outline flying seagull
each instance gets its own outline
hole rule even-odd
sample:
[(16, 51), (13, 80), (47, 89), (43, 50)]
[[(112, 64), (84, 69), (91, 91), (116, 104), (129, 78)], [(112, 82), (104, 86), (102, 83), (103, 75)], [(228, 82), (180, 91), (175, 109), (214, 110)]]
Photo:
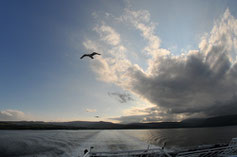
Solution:
[(80, 59), (83, 59), (85, 57), (91, 57), (89, 58), (94, 59), (94, 57), (92, 56), (97, 55), (102, 55), (96, 52), (94, 52), (90, 54), (86, 54), (82, 55)]

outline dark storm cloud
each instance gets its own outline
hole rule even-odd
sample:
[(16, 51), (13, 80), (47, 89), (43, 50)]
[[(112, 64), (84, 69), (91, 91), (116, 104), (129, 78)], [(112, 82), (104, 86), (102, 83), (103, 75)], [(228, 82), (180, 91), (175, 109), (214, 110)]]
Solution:
[[(167, 58), (159, 59), (159, 71), (155, 71), (156, 69), (152, 72), (153, 76), (148, 76), (134, 69), (131, 77), (136, 79), (130, 86), (131, 90), (153, 103), (167, 110), (171, 114), (188, 113), (186, 114), (201, 112), (211, 114), (210, 108), (218, 106), (219, 112), (216, 108), (215, 111), (221, 114), (221, 112), (228, 114), (235, 114), (237, 110), (229, 110), (232, 105), (233, 109), (236, 105), (232, 99), (237, 90), (236, 77), (236, 73), (236, 65), (232, 66), (226, 55), (220, 55), (215, 58), (215, 62), (210, 63), (203, 61), (206, 58), (200, 52), (196, 52), (188, 56), (184, 60), (181, 58)], [(220, 53), (215, 49), (216, 53)], [(208, 53), (214, 53), (213, 51)], [(229, 107), (227, 109), (227, 103)], [(229, 101), (233, 102), (229, 103)]]
[(126, 93), (111, 92), (108, 92), (108, 95), (114, 97), (121, 103), (125, 103), (129, 101), (134, 101), (134, 99), (132, 98), (130, 94)]

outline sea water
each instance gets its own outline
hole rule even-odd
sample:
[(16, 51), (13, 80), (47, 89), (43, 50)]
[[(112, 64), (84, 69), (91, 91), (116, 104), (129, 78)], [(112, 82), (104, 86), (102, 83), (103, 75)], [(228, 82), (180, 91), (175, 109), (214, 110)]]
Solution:
[(166, 148), (174, 148), (194, 146), (207, 144), (224, 143), (228, 143), (233, 137), (237, 137), (237, 126), (229, 126), (227, 127), (199, 128), (177, 129), (158, 129), (136, 130), (0, 130), (0, 157), (6, 157), (23, 156), (28, 157), (59, 156), (63, 157), (76, 156), (74, 157), (82, 156), (84, 150), (93, 147), (92, 151), (119, 151), (132, 150), (145, 149), (149, 146), (151, 148), (158, 148), (162, 146), (166, 143)]

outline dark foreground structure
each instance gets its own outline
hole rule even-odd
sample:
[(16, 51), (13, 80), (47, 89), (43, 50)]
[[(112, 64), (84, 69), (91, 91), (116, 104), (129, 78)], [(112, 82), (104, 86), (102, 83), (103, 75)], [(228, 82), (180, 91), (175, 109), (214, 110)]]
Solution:
[(226, 145), (224, 144), (209, 145), (199, 146), (195, 148), (190, 149), (185, 149), (177, 151), (168, 150), (161, 148), (153, 149), (149, 149), (149, 147), (145, 150), (122, 151), (116, 152), (93, 152), (93, 147), (92, 147), (85, 153), (83, 157), (237, 157), (237, 138), (233, 138), (230, 143)]

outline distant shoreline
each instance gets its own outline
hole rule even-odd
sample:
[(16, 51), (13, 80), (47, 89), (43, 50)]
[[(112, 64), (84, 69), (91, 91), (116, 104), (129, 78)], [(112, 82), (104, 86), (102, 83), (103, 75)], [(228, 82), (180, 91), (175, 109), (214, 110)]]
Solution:
[(8, 131), (12, 130), (16, 130), (20, 131), (27, 130), (43, 130), (41, 131), (48, 130), (143, 130), (150, 129), (148, 130), (163, 129), (184, 129), (201, 128), (213, 128), (222, 127), (237, 126), (237, 125), (228, 125), (224, 126), (210, 126), (204, 127), (206, 126), (194, 127), (184, 127), (168, 128), (0, 128), (0, 131), (7, 130), (5, 131), (10, 130)]
[(232, 126), (237, 125), (237, 115), (229, 115), (225, 116), (221, 116), (217, 117), (205, 118), (187, 119), (180, 122), (164, 122), (142, 123), (137, 123), (123, 124), (107, 122), (100, 121), (98, 122), (83, 121), (61, 122), (56, 122), (22, 121), (0, 121), (0, 130), (95, 130), (102, 129), (100, 130), (111, 129), (167, 129), (188, 128), (196, 128), (213, 127)]

